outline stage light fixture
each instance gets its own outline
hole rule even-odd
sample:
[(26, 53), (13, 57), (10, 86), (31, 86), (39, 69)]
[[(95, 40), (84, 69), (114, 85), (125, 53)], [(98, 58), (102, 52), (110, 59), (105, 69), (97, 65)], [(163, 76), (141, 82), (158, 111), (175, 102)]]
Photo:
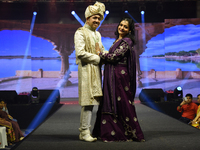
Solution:
[(125, 10), (125, 13), (128, 13), (128, 10)]
[(37, 11), (36, 13), (34, 10), (33, 15), (37, 15)]
[(71, 14), (74, 15), (75, 15), (75, 11), (71, 11)]
[(178, 87), (177, 88), (178, 91), (182, 91), (182, 89), (180, 86)]
[(107, 14), (108, 16), (109, 12), (108, 9), (107, 11), (106, 9), (105, 14)]
[(174, 91), (174, 98), (177, 99), (181, 99), (182, 101), (183, 95), (182, 87), (179, 86), (175, 88)]
[(143, 16), (145, 12), (143, 11), (141, 11), (141, 13)]

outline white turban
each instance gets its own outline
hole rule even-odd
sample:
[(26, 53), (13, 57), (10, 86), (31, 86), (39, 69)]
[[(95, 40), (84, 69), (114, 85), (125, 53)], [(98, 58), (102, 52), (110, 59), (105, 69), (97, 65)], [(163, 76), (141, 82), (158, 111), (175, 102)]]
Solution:
[(86, 19), (91, 16), (99, 14), (101, 16), (101, 20), (103, 20), (104, 16), (105, 9), (105, 5), (104, 4), (100, 2), (97, 2), (93, 5), (89, 5), (86, 9), (85, 13), (85, 17)]

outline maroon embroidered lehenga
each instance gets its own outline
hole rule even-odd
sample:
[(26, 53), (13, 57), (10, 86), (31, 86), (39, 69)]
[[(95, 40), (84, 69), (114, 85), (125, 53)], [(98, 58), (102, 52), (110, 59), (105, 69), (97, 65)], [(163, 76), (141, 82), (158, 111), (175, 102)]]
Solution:
[(93, 131), (93, 136), (99, 137), (104, 141), (124, 141), (133, 140), (140, 141), (144, 139), (143, 133), (140, 127), (137, 117), (134, 104), (134, 98), (136, 90), (136, 72), (135, 53), (132, 48), (133, 46), (132, 41), (128, 38), (124, 38), (117, 42), (110, 48), (109, 53), (105, 54), (106, 53), (100, 53), (100, 55), (105, 64), (104, 72), (103, 91), (103, 100), (100, 105), (97, 113), (97, 117), (95, 125)]

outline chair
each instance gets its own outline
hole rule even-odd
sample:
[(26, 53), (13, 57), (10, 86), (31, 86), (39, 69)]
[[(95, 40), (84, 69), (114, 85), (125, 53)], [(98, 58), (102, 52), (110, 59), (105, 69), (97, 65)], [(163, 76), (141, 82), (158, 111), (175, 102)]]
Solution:
[(0, 126), (0, 148), (5, 148), (5, 146), (8, 146), (7, 139), (6, 131), (6, 127), (2, 126)]

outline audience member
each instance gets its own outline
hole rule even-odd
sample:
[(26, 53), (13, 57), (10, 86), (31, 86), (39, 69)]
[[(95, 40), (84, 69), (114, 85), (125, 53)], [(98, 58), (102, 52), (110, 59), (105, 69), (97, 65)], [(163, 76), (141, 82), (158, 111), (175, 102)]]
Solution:
[[(199, 104), (196, 116), (191, 122), (191, 124), (192, 126), (197, 128), (200, 129), (200, 106)], [(200, 94), (198, 95), (197, 96), (197, 101), (200, 105)]]
[(5, 105), (6, 106), (4, 101), (1, 101), (0, 104), (0, 124), (1, 126), (5, 126), (6, 128), (7, 133), (7, 137), (9, 145), (13, 145), (11, 144), (18, 142), (24, 138), (24, 136), (20, 129), (20, 128), (17, 122), (12, 120), (12, 117), (5, 111), (2, 110), (5, 109)]
[(8, 115), (9, 119), (10, 119), (17, 122), (17, 120), (12, 117), (9, 113), (9, 111), (8, 111), (6, 102), (2, 99), (0, 101), (1, 106), (0, 104), (0, 110), (5, 111)]
[(185, 98), (183, 100), (177, 108), (177, 111), (181, 112), (182, 114), (181, 118), (179, 120), (183, 122), (188, 123), (192, 120), (193, 120), (197, 112), (198, 107), (197, 104), (193, 103), (192, 101), (193, 97), (192, 94), (188, 93), (190, 94), (186, 94)]

